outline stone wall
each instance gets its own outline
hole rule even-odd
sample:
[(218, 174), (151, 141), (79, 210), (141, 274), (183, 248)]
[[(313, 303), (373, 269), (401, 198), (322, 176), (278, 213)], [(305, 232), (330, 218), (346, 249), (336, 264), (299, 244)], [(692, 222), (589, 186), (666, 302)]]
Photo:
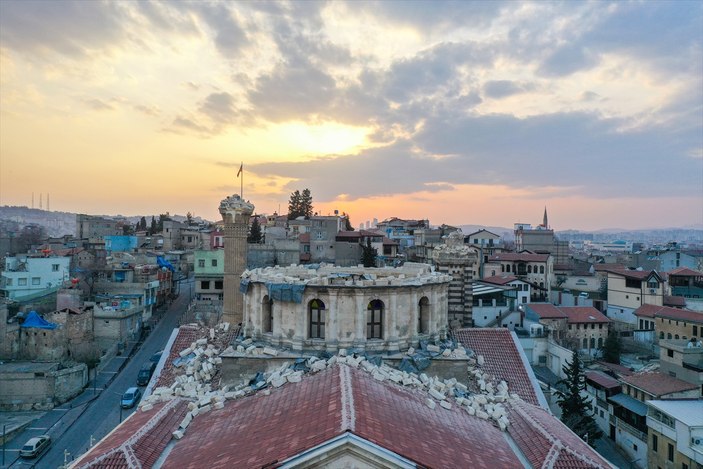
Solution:
[(70, 368), (60, 369), (58, 363), (28, 363), (24, 365), (19, 361), (0, 367), (0, 411), (48, 410), (66, 401), (80, 393), (88, 380), (88, 369), (83, 363)]

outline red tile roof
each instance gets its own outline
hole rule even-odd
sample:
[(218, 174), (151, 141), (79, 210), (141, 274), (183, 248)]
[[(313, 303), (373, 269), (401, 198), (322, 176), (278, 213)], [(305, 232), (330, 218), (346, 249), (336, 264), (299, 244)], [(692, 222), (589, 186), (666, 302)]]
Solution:
[(660, 372), (644, 372), (621, 378), (624, 383), (634, 386), (656, 397), (664, 396), (668, 394), (696, 389), (698, 386)]
[(685, 307), (686, 305), (686, 301), (685, 297), (679, 296), (674, 296), (664, 295), (663, 300), (663, 302), (665, 306), (679, 307)]
[(508, 252), (494, 255), (489, 257), (489, 262), (495, 262), (504, 261), (513, 262), (517, 261), (532, 262), (548, 262), (549, 254), (520, 253), (514, 253)]
[(609, 370), (618, 376), (622, 377), (623, 376), (629, 376), (635, 373), (628, 368), (624, 366), (617, 364), (607, 362), (603, 361), (597, 361), (598, 366), (605, 368)]
[(551, 303), (528, 303), (525, 308), (527, 308), (535, 313), (542, 319), (565, 319), (569, 316)]
[(617, 380), (606, 374), (598, 371), (587, 371), (585, 374), (587, 380), (593, 381), (595, 383), (607, 389), (620, 388), (620, 384)]
[(680, 276), (703, 276), (703, 272), (698, 271), (694, 270), (684, 267), (680, 267), (668, 272), (669, 276), (673, 275)]
[(643, 280), (649, 278), (652, 274), (661, 280), (661, 276), (654, 270), (641, 270), (613, 269), (604, 269), (608, 272), (628, 278)]
[(413, 461), (423, 467), (448, 467), (505, 468), (522, 467), (519, 461), (504, 440), (499, 429), (487, 421), (471, 416), (459, 407), (430, 409), (425, 403), (428, 394), (387, 382), (379, 382), (366, 372), (343, 365), (339, 365), (313, 375), (306, 375), (301, 382), (273, 389), (267, 397), (261, 393), (227, 403), (224, 408), (199, 415), (192, 421), (184, 438), (177, 443), (165, 460), (163, 467), (200, 468), (207, 459), (209, 468), (252, 467), (273, 466), (344, 433), (349, 432)]
[(497, 276), (488, 277), (480, 280), (482, 281), (498, 285), (505, 285), (516, 280), (520, 280), (516, 277), (511, 275), (495, 275)]
[(482, 370), (488, 373), (497, 380), (505, 380), (511, 393), (516, 393), (524, 400), (536, 405), (540, 405), (537, 388), (539, 387), (535, 377), (534, 381), (527, 370), (528, 365), (524, 362), (520, 345), (515, 343), (511, 331), (503, 328), (465, 328), (455, 332), (456, 339), (465, 347), (472, 350), (478, 355), (483, 355), (485, 361)]
[(655, 317), (660, 317), (674, 320), (690, 322), (703, 323), (703, 312), (700, 312), (691, 310), (667, 307), (660, 307), (662, 308), (655, 313)]
[(584, 468), (608, 468), (612, 467), (607, 461), (556, 418), (545, 410), (522, 401), (514, 400), (511, 404), (509, 414), (510, 425), (509, 432), (518, 446), (534, 468), (549, 467), (569, 469)]
[(568, 316), (567, 322), (572, 324), (583, 323), (608, 323), (612, 321), (592, 306), (581, 306), (565, 307), (563, 306), (558, 308)]
[(632, 313), (636, 316), (643, 317), (654, 318), (656, 312), (663, 308), (662, 306), (649, 304), (644, 304), (637, 309)]
[(186, 400), (176, 399), (167, 403), (158, 405), (146, 412), (139, 410), (133, 414), (77, 461), (73, 467), (78, 469), (87, 468), (104, 468), (127, 469), (135, 466), (128, 463), (128, 459), (135, 458), (144, 469), (152, 468), (172, 438), (172, 432), (176, 430), (188, 411)]

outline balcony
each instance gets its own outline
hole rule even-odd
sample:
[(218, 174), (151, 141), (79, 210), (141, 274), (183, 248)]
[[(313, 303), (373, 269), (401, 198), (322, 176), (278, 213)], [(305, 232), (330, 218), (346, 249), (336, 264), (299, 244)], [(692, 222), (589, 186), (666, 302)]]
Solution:
[(644, 442), (647, 442), (647, 434), (626, 423), (621, 419), (617, 418), (617, 427), (621, 430), (626, 432), (634, 436)]

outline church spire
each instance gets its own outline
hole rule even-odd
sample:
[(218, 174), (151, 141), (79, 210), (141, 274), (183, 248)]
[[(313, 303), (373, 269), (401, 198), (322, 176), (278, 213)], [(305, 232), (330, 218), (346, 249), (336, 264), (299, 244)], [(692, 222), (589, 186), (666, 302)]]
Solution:
[(543, 219), (543, 225), (545, 229), (548, 229), (548, 219), (546, 205), (545, 207)]

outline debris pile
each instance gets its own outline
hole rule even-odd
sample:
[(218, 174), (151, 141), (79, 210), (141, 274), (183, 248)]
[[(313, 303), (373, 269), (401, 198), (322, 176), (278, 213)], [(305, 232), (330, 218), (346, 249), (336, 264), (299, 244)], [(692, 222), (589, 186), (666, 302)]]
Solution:
[[(422, 364), (432, 356), (468, 358), (468, 384), (459, 383), (455, 378), (442, 379), (391, 367), (381, 362), (380, 357), (370, 357), (341, 348), (337, 355), (312, 356), (295, 360), (293, 364), (286, 362), (276, 369), (269, 373), (258, 372), (254, 378), (235, 387), (225, 386), (219, 387), (219, 368), (222, 362), (219, 354), (235, 350), (230, 346), (221, 351), (222, 339), (229, 330), (229, 324), (224, 323), (207, 331), (206, 337), (198, 339), (177, 353), (173, 366), (175, 376), (171, 385), (158, 387), (140, 403), (141, 410), (149, 410), (157, 403), (179, 398), (190, 400), (188, 413), (172, 436), (178, 439), (182, 438), (188, 426), (194, 417), (214, 409), (221, 409), (226, 401), (240, 398), (261, 390), (264, 395), (270, 394), (272, 388), (278, 388), (287, 384), (300, 382), (306, 373), (315, 373), (340, 364), (363, 370), (379, 381), (389, 381), (396, 384), (417, 389), (427, 393), (426, 405), (433, 409), (438, 405), (446, 409), (457, 406), (473, 416), (491, 421), (504, 432), (508, 426), (507, 410), (504, 405), (510, 399), (519, 399), (517, 395), (509, 395), (507, 382), (501, 381), (496, 384), (481, 368), (484, 363), (484, 358), (456, 343), (437, 345), (421, 344), (419, 359), (418, 351), (411, 349), (407, 351), (408, 362), (404, 358), (405, 367), (415, 362)], [(237, 344), (236, 350), (248, 354), (261, 354), (276, 356), (279, 350), (271, 347), (257, 347), (250, 338)]]

